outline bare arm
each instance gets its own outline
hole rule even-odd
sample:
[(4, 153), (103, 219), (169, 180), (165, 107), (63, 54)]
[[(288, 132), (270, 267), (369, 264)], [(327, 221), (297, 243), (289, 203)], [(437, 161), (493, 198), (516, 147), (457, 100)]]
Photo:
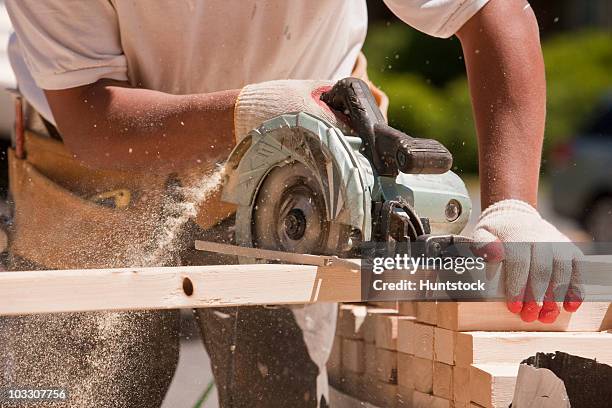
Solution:
[(184, 95), (173, 95), (150, 90), (133, 88), (124, 82), (101, 80), (93, 84), (65, 90), (44, 91), (49, 103), (59, 130), (68, 149), (87, 165), (95, 168), (145, 171), (152, 170), (169, 171), (182, 167), (195, 165), (200, 163), (209, 164), (226, 159), (234, 144), (233, 125), (233, 109), (239, 90), (224, 91), (206, 94)]
[(478, 137), (482, 208), (500, 200), (512, 198), (522, 200), (536, 206), (539, 174), (546, 110), (546, 89), (544, 67), (537, 22), (533, 12), (526, 1), (492, 0), (465, 24), (457, 34), (463, 47)]

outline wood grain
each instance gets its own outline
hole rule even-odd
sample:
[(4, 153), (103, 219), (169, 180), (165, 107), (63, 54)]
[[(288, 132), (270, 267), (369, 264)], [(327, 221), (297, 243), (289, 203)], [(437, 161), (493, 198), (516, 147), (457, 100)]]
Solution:
[(523, 322), (519, 316), (509, 312), (504, 302), (439, 302), (437, 307), (438, 315), (438, 326), (455, 331), (580, 331), (600, 331), (612, 328), (612, 310), (609, 302), (586, 302), (574, 313), (562, 312), (554, 323), (547, 324), (536, 321), (531, 323)]
[(350, 270), (343, 266), (323, 266), (272, 264), (254, 264), (250, 265), (226, 265), (171, 267), (102, 269), (0, 272), (0, 315), (110, 310), (135, 310), (214, 307), (223, 306), (308, 303), (316, 301), (360, 301), (360, 270)]
[(594, 359), (605, 364), (612, 364), (612, 333), (600, 332), (499, 332), (457, 332), (456, 336), (455, 349), (455, 358), (457, 365), (467, 366), (471, 364), (503, 364), (507, 363), (516, 364), (538, 352), (552, 352), (559, 351), (578, 356)]
[(519, 366), (519, 364), (507, 365), (483, 365), (474, 365), (470, 367), (470, 400), (486, 408), (497, 408), (508, 407), (512, 402)]
[(433, 370), (433, 394), (437, 396), (448, 400), (452, 400), (453, 396), (453, 379), (452, 366), (445, 364), (440, 362), (434, 361)]

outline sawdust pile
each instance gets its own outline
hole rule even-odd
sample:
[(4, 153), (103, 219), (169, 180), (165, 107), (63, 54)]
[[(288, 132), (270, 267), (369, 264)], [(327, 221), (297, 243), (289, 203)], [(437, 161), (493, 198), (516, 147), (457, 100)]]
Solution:
[[(141, 312), (106, 312), (6, 317), (0, 318), (0, 387), (66, 388), (69, 397), (68, 401), (54, 403), (46, 402), (35, 406), (66, 407), (134, 407), (151, 408), (160, 405), (172, 378), (178, 359), (178, 342), (179, 320), (178, 311), (145, 311)], [(165, 215), (163, 219), (156, 218), (149, 221), (155, 223), (157, 232), (153, 240), (145, 245), (141, 242), (129, 242), (132, 258), (130, 266), (144, 266), (167, 265), (175, 261), (177, 252), (186, 244), (178, 238), (185, 223), (196, 215), (200, 204), (218, 188), (223, 176), (223, 170), (218, 170), (208, 176), (196, 178), (196, 182), (182, 180), (184, 186), (174, 186), (172, 193), (164, 199)], [(107, 265), (116, 266), (112, 254), (108, 254)], [(0, 400), (0, 407), (13, 406)], [(100, 252), (90, 256), (101, 257)]]

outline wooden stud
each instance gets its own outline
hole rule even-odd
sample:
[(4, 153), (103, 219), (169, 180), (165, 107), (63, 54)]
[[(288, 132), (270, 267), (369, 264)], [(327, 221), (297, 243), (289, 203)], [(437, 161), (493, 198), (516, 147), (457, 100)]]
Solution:
[(416, 313), (417, 321), (428, 324), (433, 325), (437, 325), (437, 302), (433, 301), (429, 301), (427, 302), (416, 302)]
[(468, 367), (473, 363), (473, 337), (469, 333), (471, 332), (454, 332), (454, 352), (453, 352), (455, 364), (459, 366)]
[(377, 377), (380, 381), (385, 382), (392, 384), (397, 384), (398, 369), (397, 364), (398, 360), (396, 351), (389, 350), (380, 348), (376, 348), (375, 352), (376, 358), (375, 360), (376, 372)]
[(469, 367), (465, 367), (453, 366), (453, 401), (461, 403), (469, 403), (471, 399), (470, 394), (470, 380), (469, 382), (470, 369)]
[(434, 360), (450, 365), (455, 365), (455, 340), (456, 332), (435, 326), (434, 331)]
[[(36, 271), (0, 272), (0, 315), (22, 315), (26, 314), (115, 310), (144, 310), (278, 304), (299, 304), (317, 302), (361, 302), (361, 277), (358, 260), (340, 260), (334, 257), (325, 259), (301, 258), (300, 262), (322, 263), (326, 266), (275, 264), (225, 265), (170, 267), (86, 269)], [(572, 314), (562, 311), (555, 324), (525, 323), (507, 311), (504, 302), (440, 302), (437, 308), (437, 325), (455, 331), (489, 330), (494, 331), (597, 331), (612, 329), (612, 309), (608, 315), (609, 302), (585, 302), (579, 310)], [(604, 294), (600, 288), (609, 285), (612, 256), (589, 256), (582, 260), (579, 266), (585, 276), (589, 276), (590, 285), (585, 285), (586, 296), (592, 299)]]
[(472, 364), (491, 364), (518, 363), (538, 352), (552, 352), (559, 351), (578, 356), (595, 359), (600, 362), (612, 365), (612, 333), (572, 332), (456, 332), (455, 355), (456, 365), (468, 366)]
[(225, 265), (100, 269), (0, 272), (0, 315), (18, 315), (44, 313), (75, 312), (110, 310), (143, 310), (277, 304), (300, 304), (318, 301), (359, 301), (361, 296), (360, 272), (341, 266), (323, 266), (276, 264), (253, 264), (249, 265)]
[(607, 330), (612, 328), (612, 309), (609, 302), (586, 302), (574, 313), (569, 313), (563, 310), (555, 322), (551, 324), (542, 323), (537, 321), (529, 323), (523, 322), (518, 315), (513, 314), (508, 311), (504, 302), (439, 302), (437, 310), (438, 326), (455, 331), (545, 331), (549, 332), (560, 331), (586, 331), (591, 332)]
[(414, 354), (415, 346), (415, 332), (414, 328), (415, 322), (415, 317), (405, 317), (398, 320), (398, 332), (397, 351), (408, 354)]
[(398, 395), (397, 402), (397, 408), (412, 408), (413, 406), (412, 399), (414, 388), (408, 388), (398, 385), (397, 391)]
[(386, 309), (399, 310), (398, 303), (397, 301), (375, 301), (371, 302), (367, 302), (367, 305), (372, 307)]
[(376, 379), (377, 373), (377, 369), (376, 348), (375, 344), (371, 343), (364, 343), (365, 356), (364, 357), (365, 362), (364, 369), (366, 375)]
[(433, 396), (429, 394), (415, 390), (412, 394), (412, 403), (413, 408), (430, 408), (431, 406)]
[(330, 385), (345, 394), (361, 401), (366, 401), (368, 397), (368, 384), (371, 380), (371, 378), (355, 372), (347, 370), (343, 370), (341, 378), (330, 378)]
[(486, 408), (507, 408), (511, 403), (513, 398), (516, 380), (518, 372), (519, 364), (512, 365), (472, 365), (470, 368), (469, 383), (470, 381), (470, 400)]
[(333, 387), (329, 387), (329, 391), (330, 405), (335, 408), (352, 408), (356, 407), (365, 408), (378, 408), (364, 401), (359, 398), (356, 398), (348, 393), (340, 389)]
[(343, 371), (348, 370), (358, 374), (363, 373), (365, 369), (364, 352), (364, 342), (360, 340), (343, 339), (341, 348), (342, 350), (342, 367)]
[(449, 400), (453, 400), (453, 370), (451, 365), (445, 364), (440, 362), (434, 361), (433, 366), (433, 394), (439, 397)]
[(428, 359), (418, 358), (420, 357), (413, 357), (414, 381), (414, 385), (415, 389), (421, 392), (426, 393), (431, 393), (433, 390), (433, 361)]
[(417, 357), (433, 360), (434, 358), (433, 348), (434, 346), (434, 327), (425, 324), (415, 323), (414, 328), (415, 347), (414, 354)]
[(372, 381), (367, 388), (366, 391), (368, 394), (367, 400), (372, 402), (371, 403), (376, 406), (381, 407), (395, 408), (397, 404), (398, 396), (398, 390), (397, 385), (379, 381)]
[(415, 377), (417, 374), (414, 369), (413, 360), (414, 356), (409, 354), (398, 352), (397, 355), (397, 368), (398, 382), (399, 386), (408, 389), (415, 389)]
[(412, 316), (416, 317), (416, 302), (410, 301), (400, 301), (398, 304), (398, 312), (400, 315), (407, 316)]
[(434, 395), (431, 398), (430, 408), (455, 408), (453, 402), (447, 399), (439, 397)]
[(366, 316), (362, 325), (362, 332), (363, 340), (368, 343), (375, 343), (377, 332), (376, 323), (378, 316), (384, 315), (388, 316), (392, 316), (397, 315), (397, 311), (392, 309), (381, 309), (368, 307)]

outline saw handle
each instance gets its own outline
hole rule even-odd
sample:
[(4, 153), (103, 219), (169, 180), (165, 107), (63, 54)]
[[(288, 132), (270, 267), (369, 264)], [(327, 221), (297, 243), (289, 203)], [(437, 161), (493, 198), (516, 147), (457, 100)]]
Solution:
[(386, 167), (392, 169), (397, 169), (401, 172), (407, 174), (441, 174), (451, 169), (452, 165), (452, 155), (442, 144), (435, 140), (429, 139), (413, 138), (400, 131), (385, 124), (375, 124), (374, 128), (377, 151)]
[(378, 175), (396, 177), (399, 171), (409, 174), (439, 174), (448, 171), (452, 165), (452, 155), (441, 143), (432, 139), (420, 139), (411, 137), (400, 131), (388, 126), (367, 83), (357, 78), (348, 77), (339, 81), (330, 90), (321, 95), (321, 100), (326, 103), (333, 109), (349, 116), (351, 126), (362, 140), (361, 151), (372, 164)]
[(358, 135), (362, 140), (361, 151), (372, 164), (380, 175), (384, 167), (375, 150), (375, 139), (374, 124), (385, 124), (385, 120), (367, 84), (363, 81), (356, 78), (348, 77), (339, 81), (328, 91), (321, 95), (321, 100), (335, 110), (349, 117), (350, 125), (352, 129), (356, 131)]

